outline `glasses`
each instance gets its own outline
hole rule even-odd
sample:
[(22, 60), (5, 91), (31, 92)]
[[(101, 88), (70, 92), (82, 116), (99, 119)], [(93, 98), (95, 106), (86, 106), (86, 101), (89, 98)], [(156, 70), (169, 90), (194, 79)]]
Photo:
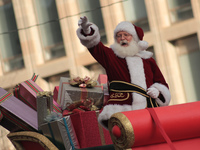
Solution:
[(118, 34), (115, 36), (119, 39), (120, 37), (121, 39), (123, 35), (124, 38), (128, 38), (128, 37), (133, 35), (129, 34), (125, 34), (127, 33), (123, 34)]

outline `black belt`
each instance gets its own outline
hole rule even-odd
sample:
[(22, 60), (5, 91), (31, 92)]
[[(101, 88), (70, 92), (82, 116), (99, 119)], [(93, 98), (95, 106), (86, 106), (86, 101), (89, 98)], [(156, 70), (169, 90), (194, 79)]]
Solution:
[(146, 90), (139, 86), (134, 84), (123, 81), (114, 81), (110, 82), (110, 86), (109, 84), (110, 91), (115, 92), (134, 92), (139, 94), (145, 97), (146, 97), (147, 101), (147, 107), (150, 108), (155, 107), (159, 107), (159, 106), (155, 100), (156, 99), (152, 99), (147, 93)]

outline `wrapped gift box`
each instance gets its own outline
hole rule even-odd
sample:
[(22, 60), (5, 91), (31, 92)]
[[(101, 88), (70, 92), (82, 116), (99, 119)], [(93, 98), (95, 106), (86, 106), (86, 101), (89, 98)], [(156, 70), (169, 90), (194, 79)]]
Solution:
[(51, 113), (52, 111), (53, 113), (53, 97), (52, 95), (53, 93), (49, 91), (44, 91), (42, 92), (38, 92), (37, 95), (37, 112), (38, 116), (37, 114), (38, 122), (38, 128), (40, 128), (40, 125), (46, 122), (44, 119), (48, 116), (47, 115)]
[(2, 120), (0, 121), (0, 125), (1, 125), (8, 130), (12, 132), (18, 131), (22, 130), (35, 131), (38, 129), (37, 120), (37, 112), (31, 108), (15, 97), (10, 93), (9, 93), (2, 88), (0, 88), (0, 110), (2, 114)]
[(104, 96), (103, 104), (104, 106), (107, 102), (109, 98), (109, 92), (108, 87), (107, 83), (108, 85), (108, 80), (107, 75), (103, 74), (100, 74), (98, 77), (97, 81), (98, 81), (101, 86), (102, 84)]
[(79, 142), (80, 148), (84, 148), (101, 146), (106, 145), (112, 144), (112, 141), (108, 130), (104, 129), (98, 122), (97, 120), (99, 113), (99, 111), (86, 111), (88, 112), (83, 112), (70, 115), (71, 120), (75, 131)]
[(78, 101), (82, 99), (91, 98), (95, 99), (94, 100), (94, 102), (100, 101), (101, 104), (103, 104), (103, 91), (101, 86), (99, 85), (96, 86), (91, 88), (82, 88), (71, 86), (69, 83), (70, 78), (61, 77), (60, 80), (59, 90), (58, 97), (58, 102), (61, 106), (63, 110), (65, 109), (67, 104), (71, 104), (74, 101)]
[(55, 86), (53, 93), (53, 98), (57, 103), (58, 98), (59, 86)]
[[(37, 103), (36, 101), (37, 93), (43, 91), (34, 81), (30, 79), (31, 80), (27, 80), (23, 82), (16, 87), (15, 87), (14, 91), (14, 95), (19, 99), (29, 106), (30, 107), (34, 109), (35, 110), (37, 110)], [(60, 106), (57, 104), (55, 100), (53, 100), (53, 111), (62, 113), (61, 112)]]
[(108, 80), (107, 75), (103, 74), (101, 74), (99, 75), (97, 80), (99, 84), (107, 84)]
[(78, 142), (75, 132), (70, 119), (70, 116), (67, 116), (63, 118), (55, 121), (49, 122), (51, 123), (46, 123), (42, 125), (41, 126), (42, 131), (44, 135), (50, 139), (60, 150), (64, 149), (69, 150), (79, 149), (80, 148)]

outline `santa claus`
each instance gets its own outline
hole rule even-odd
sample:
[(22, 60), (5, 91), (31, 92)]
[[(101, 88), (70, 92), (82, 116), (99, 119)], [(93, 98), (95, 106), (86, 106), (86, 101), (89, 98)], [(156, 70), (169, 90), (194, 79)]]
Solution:
[(109, 99), (103, 109), (99, 116), (98, 120), (106, 129), (108, 125), (108, 120), (112, 114), (119, 112), (141, 109), (148, 107), (154, 107), (165, 106), (169, 105), (171, 97), (169, 89), (167, 84), (162, 74), (155, 61), (152, 57), (152, 53), (145, 50), (149, 47), (147, 41), (143, 41), (143, 30), (129, 22), (125, 21), (122, 22), (117, 25), (114, 31), (114, 37), (115, 41), (113, 45), (109, 47), (104, 46), (100, 40), (100, 36), (98, 27), (94, 24), (88, 21), (87, 17), (83, 16), (85, 17), (81, 17), (78, 23), (79, 27), (77, 30), (77, 35), (83, 45), (87, 47), (92, 56), (105, 68), (108, 77), (109, 85)]

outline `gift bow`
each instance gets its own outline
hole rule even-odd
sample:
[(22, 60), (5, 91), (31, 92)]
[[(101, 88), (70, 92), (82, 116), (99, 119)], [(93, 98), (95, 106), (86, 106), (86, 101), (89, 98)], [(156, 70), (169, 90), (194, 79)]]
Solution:
[(67, 109), (70, 111), (75, 110), (73, 109), (80, 108), (85, 110), (89, 110), (87, 111), (91, 110), (98, 109), (94, 104), (94, 100), (91, 98), (82, 100), (78, 101), (74, 101), (73, 103), (67, 105)]
[(53, 96), (53, 93), (50, 91), (41, 91), (37, 93), (37, 97), (49, 97)]
[(74, 78), (69, 81), (70, 85), (79, 87), (84, 88), (89, 87), (93, 87), (97, 85), (97, 82), (93, 80), (89, 79), (91, 78), (87, 76), (84, 78), (82, 78), (78, 77)]

